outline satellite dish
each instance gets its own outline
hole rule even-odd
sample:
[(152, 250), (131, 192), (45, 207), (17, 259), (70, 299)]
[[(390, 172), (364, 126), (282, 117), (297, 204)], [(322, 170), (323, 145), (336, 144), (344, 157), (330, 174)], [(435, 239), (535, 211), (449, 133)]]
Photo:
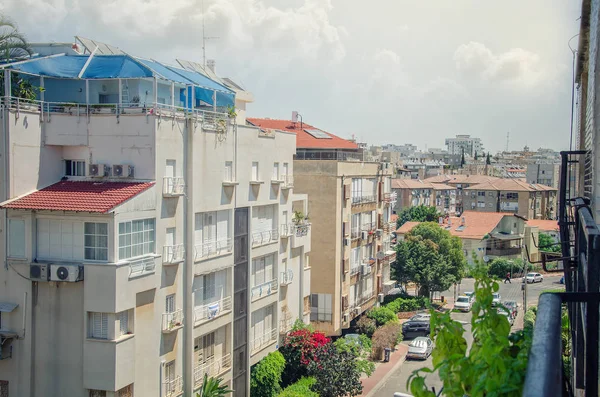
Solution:
[(484, 256), (483, 257), (484, 262), (487, 262), (485, 263), (489, 262), (490, 258), (486, 255)]
[(380, 250), (377, 254), (377, 258), (378, 260), (382, 260), (384, 258), (385, 254), (381, 251)]

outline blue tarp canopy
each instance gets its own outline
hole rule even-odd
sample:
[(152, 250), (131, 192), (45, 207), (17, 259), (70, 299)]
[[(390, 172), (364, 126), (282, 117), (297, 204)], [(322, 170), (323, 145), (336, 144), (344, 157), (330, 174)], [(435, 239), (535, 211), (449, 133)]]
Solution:
[(9, 66), (10, 69), (26, 73), (44, 76), (60, 78), (76, 78), (87, 60), (87, 56), (62, 56), (60, 57), (54, 57), (50, 58), (36, 59), (18, 64)]
[[(170, 70), (182, 76), (197, 86), (195, 90), (196, 106), (198, 105), (198, 101), (202, 101), (210, 105), (213, 105), (213, 96), (215, 90), (216, 92), (216, 96), (217, 106), (223, 107), (230, 106), (234, 106), (234, 102), (235, 94), (228, 88), (218, 83), (199, 73), (169, 66), (166, 67)], [(181, 100), (185, 102), (185, 96), (183, 91), (181, 95)]]

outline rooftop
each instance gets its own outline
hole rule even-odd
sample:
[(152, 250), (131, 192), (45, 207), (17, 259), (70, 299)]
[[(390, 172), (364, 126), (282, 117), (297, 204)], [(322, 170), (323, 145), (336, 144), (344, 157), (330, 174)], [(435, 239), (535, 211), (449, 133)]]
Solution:
[(536, 191), (555, 191), (558, 189), (540, 184), (531, 184), (519, 179), (507, 178), (498, 178), (497, 180), (478, 184), (469, 186), (466, 190), (484, 190), (507, 191), (527, 191), (531, 192)]
[(531, 219), (526, 222), (528, 226), (537, 227), (538, 227), (540, 231), (558, 231), (559, 229), (558, 221), (554, 220), (547, 220)]
[(0, 208), (28, 210), (71, 211), (78, 212), (106, 213), (154, 185), (154, 182), (104, 182), (82, 181), (62, 181), (24, 196), (0, 204)]
[(339, 137), (335, 135), (317, 128), (306, 123), (294, 122), (287, 120), (264, 118), (247, 118), (248, 123), (262, 129), (272, 129), (296, 133), (296, 145), (297, 149), (342, 149), (357, 150), (358, 146), (356, 143)]

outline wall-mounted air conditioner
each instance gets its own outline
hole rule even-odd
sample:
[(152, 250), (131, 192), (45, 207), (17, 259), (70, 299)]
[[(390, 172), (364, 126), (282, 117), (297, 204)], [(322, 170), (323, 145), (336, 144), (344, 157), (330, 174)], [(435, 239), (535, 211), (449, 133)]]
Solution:
[(344, 238), (344, 244), (345, 246), (349, 246), (351, 243), (351, 239), (349, 238)]
[(343, 313), (343, 322), (346, 323), (349, 321), (349, 314), (345, 313), (344, 315)]
[(55, 264), (50, 264), (50, 273), (49, 277), (50, 281), (67, 282), (73, 282), (82, 281), (84, 273), (83, 266), (79, 265)]
[(134, 167), (129, 165), (113, 165), (112, 168), (113, 172), (113, 176), (118, 177), (129, 178), (133, 178), (134, 176)]
[(364, 231), (362, 231), (361, 236), (362, 239), (367, 239), (368, 237), (368, 232)]
[(30, 279), (34, 281), (48, 281), (48, 265), (46, 264), (31, 264), (30, 269)]
[(89, 169), (89, 176), (94, 177), (105, 177), (110, 175), (110, 167), (106, 165), (102, 164), (90, 164)]

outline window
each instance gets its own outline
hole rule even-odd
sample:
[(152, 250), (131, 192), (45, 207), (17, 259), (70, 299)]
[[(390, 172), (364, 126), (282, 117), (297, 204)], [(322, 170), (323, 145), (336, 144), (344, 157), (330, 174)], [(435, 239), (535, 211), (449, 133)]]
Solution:
[(276, 271), (275, 266), (275, 254), (271, 254), (253, 260), (252, 278), (253, 280), (252, 286), (258, 286), (271, 281), (275, 278)]
[(65, 160), (65, 175), (68, 176), (85, 176), (85, 161), (79, 160)]
[(125, 259), (150, 254), (155, 252), (155, 219), (149, 219), (137, 220), (119, 223), (119, 259)]
[(84, 258), (87, 260), (93, 260), (104, 261), (108, 260), (108, 223), (96, 223), (86, 222), (84, 225)]
[(494, 197), (494, 193), (490, 191), (489, 193), (488, 191), (488, 196), (490, 197)]
[(259, 181), (259, 163), (257, 162), (252, 162), (252, 181)]
[(233, 181), (233, 165), (232, 161), (226, 161), (225, 163), (224, 176), (224, 180), (227, 181)]
[(277, 181), (280, 180), (279, 171), (279, 163), (277, 162), (275, 162), (273, 166), (273, 170), (272, 179), (273, 180)]
[(88, 337), (95, 339), (108, 339), (108, 313), (93, 312), (89, 312), (88, 317), (89, 321), (88, 328)]
[(165, 313), (171, 313), (175, 312), (175, 294), (171, 294), (171, 295), (166, 296), (165, 301)]
[(131, 331), (129, 325), (129, 311), (124, 311), (117, 314), (117, 319), (119, 323), (119, 336), (122, 336), (127, 334)]
[(73, 260), (75, 261), (84, 260), (84, 222), (52, 219), (51, 219), (37, 219), (37, 259), (46, 259)]
[(89, 397), (106, 397), (106, 391), (102, 390), (96, 390), (90, 389), (89, 392)]
[(283, 163), (282, 175), (285, 177), (287, 177), (289, 172), (289, 168), (288, 163)]
[(518, 193), (510, 193), (510, 192), (506, 194), (506, 199), (509, 200), (518, 200)]
[(332, 322), (332, 298), (331, 294), (311, 294), (311, 308), (310, 321), (321, 321)]
[(485, 197), (485, 191), (478, 191), (477, 194), (479, 197)]
[(224, 252), (229, 252), (231, 246), (228, 241), (230, 237), (229, 224), (230, 210), (221, 210), (201, 213), (197, 213), (195, 217), (195, 245), (202, 245), (203, 253), (208, 254), (222, 250), (228, 249)]
[(215, 334), (216, 333), (212, 332), (208, 334), (203, 336), (202, 341), (203, 339), (203, 356), (204, 360), (208, 360), (213, 358), (214, 356), (214, 352)]
[(9, 236), (8, 237), (8, 256), (15, 258), (21, 258), (25, 257), (25, 221), (21, 219), (8, 219)]

